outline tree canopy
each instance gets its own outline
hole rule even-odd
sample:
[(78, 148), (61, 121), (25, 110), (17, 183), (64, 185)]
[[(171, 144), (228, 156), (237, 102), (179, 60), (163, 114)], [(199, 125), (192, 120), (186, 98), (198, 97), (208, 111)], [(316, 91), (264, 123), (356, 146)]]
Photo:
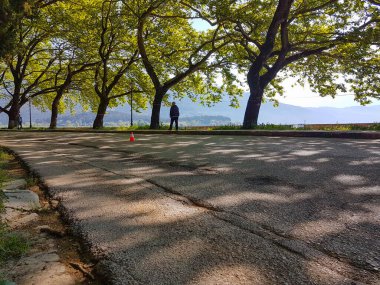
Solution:
[[(152, 105), (151, 128), (158, 128), (160, 124), (160, 109), (162, 104), (167, 104), (170, 96), (176, 98), (189, 97), (204, 104), (211, 105), (226, 96), (230, 97), (232, 107), (237, 105), (237, 98), (243, 91), (237, 75), (245, 73), (250, 93), (245, 112), (243, 128), (251, 128), (256, 125), (262, 101), (283, 94), (282, 81), (293, 76), (301, 85), (306, 83), (321, 96), (335, 96), (342, 93), (354, 93), (357, 101), (366, 105), (374, 98), (379, 98), (380, 53), (379, 49), (380, 29), (380, 4), (378, 0), (273, 0), (269, 1), (253, 0), (132, 0), (84, 0), (79, 2), (50, 0), (42, 1), (1, 0), (0, 13), (0, 50), (1, 54), (0, 69), (0, 96), (11, 99), (0, 110), (10, 115), (10, 121), (14, 121), (22, 105), (30, 98), (35, 98), (34, 104), (40, 108), (52, 110), (52, 128), (58, 112), (79, 104), (97, 113), (93, 128), (102, 127), (107, 108), (131, 102), (136, 110)], [(202, 21), (206, 29), (196, 29), (193, 21)]]
[[(379, 50), (379, 7), (374, 1), (334, 0), (299, 1), (295, 0), (265, 1), (252, 0), (248, 1), (236, 1), (234, 5), (230, 5), (226, 14), (229, 19), (228, 31), (236, 44), (235, 56), (234, 60), (239, 63), (241, 70), (246, 70), (248, 83), (250, 90), (250, 97), (246, 109), (243, 127), (250, 128), (256, 125), (261, 103), (265, 95), (272, 97), (274, 93), (281, 94), (282, 90), (280, 83), (284, 78), (297, 77), (300, 85), (307, 81), (313, 90), (322, 96), (334, 96), (339, 92), (346, 92), (350, 90), (355, 93), (357, 100), (366, 103), (369, 97), (379, 96), (372, 92), (378, 90), (378, 73), (372, 72), (378, 68)], [(368, 83), (366, 87), (364, 81)]]

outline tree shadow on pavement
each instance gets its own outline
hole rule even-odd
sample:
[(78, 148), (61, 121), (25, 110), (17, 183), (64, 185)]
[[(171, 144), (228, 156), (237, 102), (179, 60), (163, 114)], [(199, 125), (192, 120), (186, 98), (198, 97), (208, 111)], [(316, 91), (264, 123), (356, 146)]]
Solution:
[(35, 169), (43, 176), (52, 193), (61, 200), (78, 233), (88, 242), (92, 252), (100, 259), (103, 270), (115, 284), (353, 284), (352, 282), (378, 284), (380, 259), (380, 228), (379, 224), (380, 180), (379, 176), (380, 150), (378, 141), (240, 137), (235, 139), (219, 137), (171, 137), (147, 136), (140, 142), (132, 146), (125, 143), (120, 135), (108, 135), (85, 137), (70, 135), (52, 139), (49, 134), (47, 137), (14, 142), (14, 136), (1, 137), (2, 142), (11, 145)]

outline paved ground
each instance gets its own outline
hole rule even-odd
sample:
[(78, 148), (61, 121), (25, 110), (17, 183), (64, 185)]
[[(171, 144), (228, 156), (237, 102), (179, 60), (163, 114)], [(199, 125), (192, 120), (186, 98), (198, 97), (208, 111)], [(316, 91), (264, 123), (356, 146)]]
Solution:
[(129, 143), (127, 135), (115, 134), (32, 133), (14, 133), (0, 132), (0, 143), (13, 149), (41, 175), (55, 197), (60, 199), (77, 231), (85, 239), (94, 255), (100, 260), (99, 267), (113, 284), (380, 284), (380, 140), (356, 140), (254, 137), (140, 135), (135, 143)]

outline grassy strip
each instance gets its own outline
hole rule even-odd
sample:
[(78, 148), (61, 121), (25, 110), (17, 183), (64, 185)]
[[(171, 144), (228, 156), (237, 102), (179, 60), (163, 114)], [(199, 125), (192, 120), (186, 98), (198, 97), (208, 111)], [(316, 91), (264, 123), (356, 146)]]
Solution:
[[(258, 125), (253, 129), (260, 130), (313, 130), (336, 131), (380, 131), (380, 122), (375, 124), (367, 125), (346, 124), (342, 124), (310, 125), (284, 125), (266, 124), (262, 124)], [(210, 130), (237, 130), (242, 129), (242, 125), (227, 125), (225, 126), (220, 126), (210, 127), (209, 131)]]
[[(0, 265), (10, 259), (19, 257), (23, 254), (28, 251), (28, 244), (25, 238), (18, 234), (10, 231), (6, 224), (0, 221)], [(6, 168), (9, 162), (13, 157), (7, 153), (0, 149), (0, 189), (5, 182), (9, 180)], [(5, 209), (4, 208), (4, 202), (5, 196), (2, 190), (0, 190), (0, 212), (3, 213)], [(1, 271), (0, 273), (0, 279), (1, 279)], [(0, 285), (2, 281), (0, 280)]]
[[(4, 150), (0, 150), (0, 189), (1, 189), (4, 183), (9, 180), (9, 178), (7, 172), (4, 168), (5, 168), (8, 162), (11, 158), (11, 156), (3, 151)], [(3, 203), (5, 196), (2, 190), (0, 190), (0, 213), (4, 211), (4, 203)]]
[[(253, 128), (255, 130), (312, 130), (339, 131), (380, 131), (380, 123), (367, 124), (369, 125), (361, 124), (305, 124), (307, 125), (299, 124), (290, 125), (267, 124), (260, 124)], [(178, 128), (181, 130), (205, 130), (209, 131), (216, 130), (241, 130), (243, 125), (235, 124), (227, 124), (229, 125), (215, 126), (186, 126)], [(149, 130), (149, 125), (138, 125), (126, 127), (127, 126), (113, 127), (105, 127), (98, 130), (100, 131), (124, 131), (145, 130)], [(62, 127), (57, 130), (82, 131), (97, 131), (90, 127), (86, 127), (68, 128)], [(167, 124), (160, 124), (160, 130), (167, 130), (170, 126)], [(25, 129), (22, 131), (37, 130), (43, 131), (45, 130), (50, 130), (46, 128), (34, 128), (30, 129)]]
[[(356, 124), (340, 125), (335, 125), (337, 126), (331, 125), (321, 126), (317, 128), (318, 130), (335, 131), (358, 131), (356, 130), (363, 131), (380, 131), (380, 123), (375, 123), (377, 124), (372, 124), (367, 126), (355, 125)], [(311, 129), (306, 126), (305, 129)]]

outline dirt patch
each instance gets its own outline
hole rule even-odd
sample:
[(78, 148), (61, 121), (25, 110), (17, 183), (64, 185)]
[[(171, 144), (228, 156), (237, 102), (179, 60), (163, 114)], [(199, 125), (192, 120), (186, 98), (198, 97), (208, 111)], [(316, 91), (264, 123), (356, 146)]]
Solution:
[(252, 186), (269, 186), (286, 187), (290, 187), (299, 190), (305, 189), (306, 186), (289, 182), (278, 178), (273, 176), (253, 176), (255, 177), (251, 177), (245, 178), (245, 181), (249, 183)]
[[(29, 249), (27, 253), (20, 258), (7, 260), (6, 264), (3, 264), (1, 270), (4, 275), (0, 277), (10, 280), (21, 280), (24, 273), (22, 264), (24, 260), (43, 253), (47, 254), (52, 253), (59, 256), (59, 262), (64, 265), (67, 273), (71, 279), (75, 280), (75, 284), (102, 284), (93, 277), (92, 270), (94, 266), (90, 258), (82, 248), (80, 241), (70, 234), (69, 226), (64, 224), (57, 209), (59, 202), (49, 199), (47, 195), (46, 188), (24, 167), (20, 161), (13, 157), (3, 168), (7, 171), (8, 176), (11, 180), (20, 179), (25, 179), (27, 183), (27, 189), (37, 194), (40, 200), (41, 208), (30, 210), (38, 215), (38, 219), (16, 227), (11, 231), (26, 238), (29, 245)], [(20, 283), (26, 284), (24, 281)]]

